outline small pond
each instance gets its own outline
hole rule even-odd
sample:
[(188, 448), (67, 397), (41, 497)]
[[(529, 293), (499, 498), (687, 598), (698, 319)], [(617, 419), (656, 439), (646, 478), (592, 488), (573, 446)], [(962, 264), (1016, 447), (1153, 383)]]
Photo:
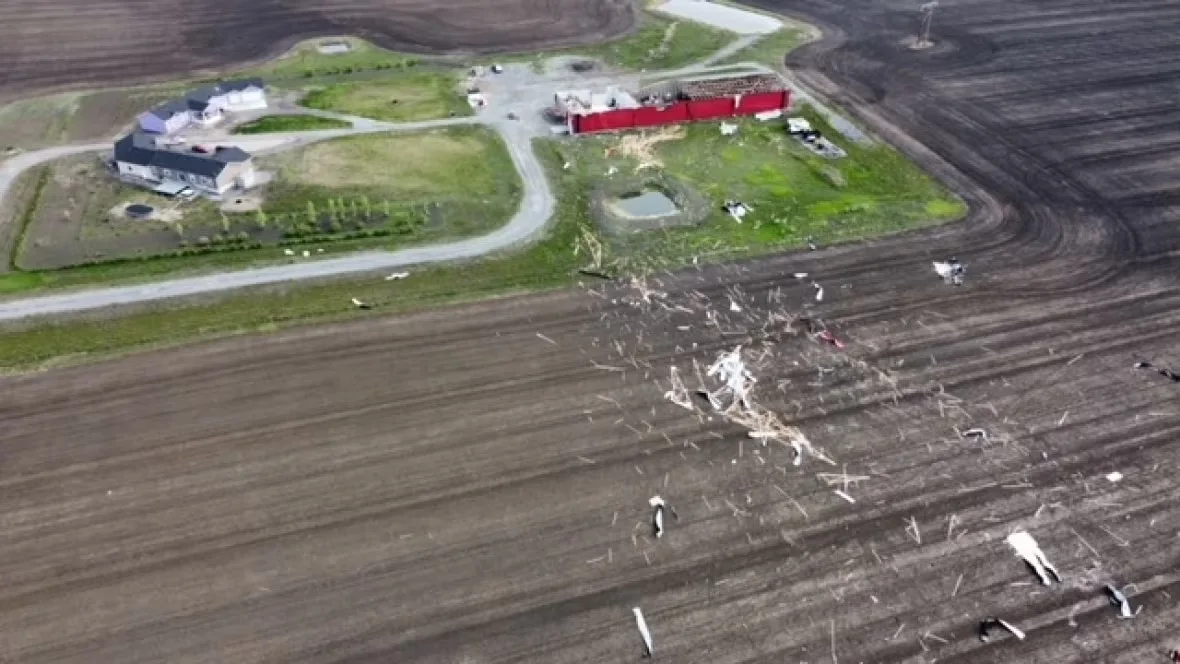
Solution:
[(657, 191), (647, 191), (628, 194), (620, 197), (614, 202), (619, 210), (628, 216), (638, 218), (657, 217), (675, 214), (679, 211), (675, 203), (664, 193)]

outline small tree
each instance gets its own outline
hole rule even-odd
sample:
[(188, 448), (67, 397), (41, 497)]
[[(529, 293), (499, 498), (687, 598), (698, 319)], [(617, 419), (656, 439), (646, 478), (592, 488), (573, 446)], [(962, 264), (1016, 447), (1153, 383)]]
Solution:
[(309, 200), (307, 203), (307, 222), (314, 224), (317, 218), (317, 214), (315, 206), (313, 202)]
[(184, 236), (184, 228), (182, 223), (176, 222), (173, 227), (178, 236), (183, 242)]
[(357, 202), (354, 198), (350, 203), (351, 220), (356, 220), (360, 218), (360, 211), (357, 204)]
[(389, 200), (385, 199), (383, 202), (383, 210), (384, 216), (389, 217), (391, 216), (391, 205)]
[(372, 211), (371, 204), (369, 199), (366, 195), (362, 195), (361, 200), (361, 208), (366, 219), (371, 218)]
[(265, 212), (260, 208), (256, 212), (256, 219), (257, 223), (260, 228), (265, 228), (267, 224), (267, 216)]
[(228, 233), (230, 228), (230, 222), (228, 218), (224, 213), (220, 213), (220, 223), (223, 231)]

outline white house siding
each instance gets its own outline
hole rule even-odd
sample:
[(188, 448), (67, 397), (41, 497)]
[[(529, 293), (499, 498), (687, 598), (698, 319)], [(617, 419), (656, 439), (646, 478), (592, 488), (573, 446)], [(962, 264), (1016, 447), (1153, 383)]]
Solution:
[(233, 91), (217, 98), (219, 100), (223, 102), (226, 109), (232, 111), (237, 112), (263, 109), (267, 108), (267, 103), (264, 91), (256, 88), (251, 88), (243, 91)]
[(116, 163), (120, 174), (128, 175), (149, 180), (157, 180), (156, 175), (150, 167), (120, 161)]
[(165, 120), (166, 133), (170, 134), (176, 132), (190, 124), (192, 118), (187, 114), (179, 113)]

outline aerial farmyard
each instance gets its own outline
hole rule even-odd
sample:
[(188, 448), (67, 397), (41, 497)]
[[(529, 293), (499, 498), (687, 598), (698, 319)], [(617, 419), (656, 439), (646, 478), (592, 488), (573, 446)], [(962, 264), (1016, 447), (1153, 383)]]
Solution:
[(1177, 656), (1177, 464), (1175, 222), (1180, 216), (1172, 153), (1180, 112), (1168, 90), (1180, 57), (1173, 4), (759, 0), (751, 6), (706, 1), (354, 2), (139, 6), (59, 1), (2, 7), (8, 37), (0, 46), (0, 378), (1, 659), (19, 662), (706, 662), (1170, 662)]

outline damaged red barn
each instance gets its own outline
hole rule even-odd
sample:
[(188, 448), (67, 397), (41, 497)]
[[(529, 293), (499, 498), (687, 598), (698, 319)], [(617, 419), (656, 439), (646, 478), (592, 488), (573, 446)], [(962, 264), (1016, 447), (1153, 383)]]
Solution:
[(580, 134), (631, 129), (760, 114), (766, 112), (780, 111), (789, 107), (791, 93), (776, 74), (750, 74), (735, 76), (725, 76), (665, 81), (649, 87), (634, 95), (620, 88), (612, 87), (601, 92), (581, 91), (563, 91), (555, 94), (554, 116), (565, 120), (569, 133)]

